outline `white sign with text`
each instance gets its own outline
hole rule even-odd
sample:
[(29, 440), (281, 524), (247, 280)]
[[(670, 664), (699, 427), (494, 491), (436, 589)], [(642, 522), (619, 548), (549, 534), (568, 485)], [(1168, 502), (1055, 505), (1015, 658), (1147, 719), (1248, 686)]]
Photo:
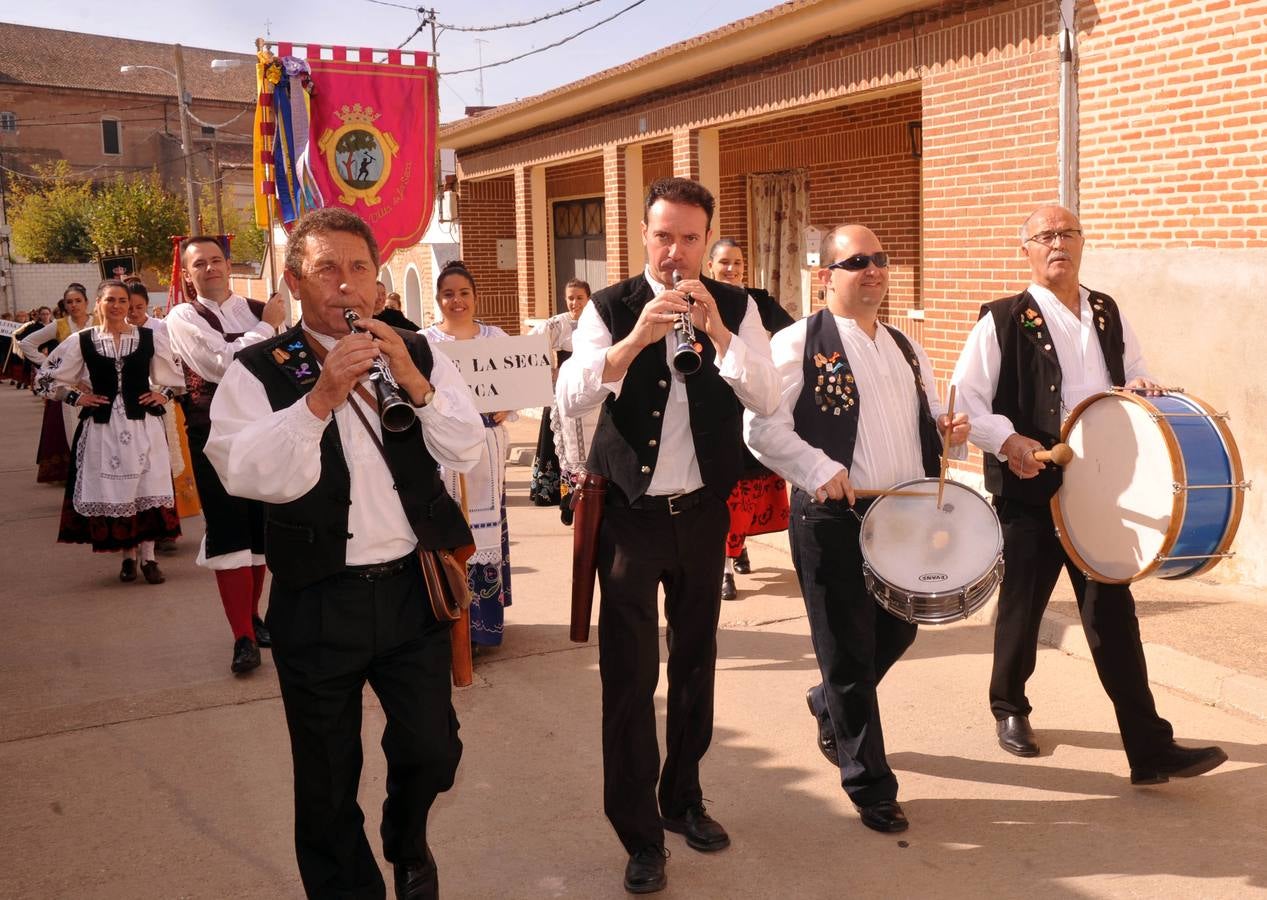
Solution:
[(471, 389), (477, 410), (483, 413), (549, 406), (553, 398), (551, 355), (547, 337), (543, 335), (526, 335), (452, 341), (432, 341), (429, 346), (443, 353), (455, 364), (463, 378)]

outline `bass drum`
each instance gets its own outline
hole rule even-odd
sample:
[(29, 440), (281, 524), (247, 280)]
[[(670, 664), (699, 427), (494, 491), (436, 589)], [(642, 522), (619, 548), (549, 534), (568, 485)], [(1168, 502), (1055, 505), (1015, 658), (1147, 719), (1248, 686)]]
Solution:
[(1000, 584), (1003, 574), (1002, 531), (992, 504), (968, 487), (946, 480), (942, 508), (936, 509), (937, 478), (924, 478), (897, 485), (895, 489), (922, 492), (916, 496), (887, 495), (874, 500), (862, 519), (860, 537), (865, 587), (884, 610), (906, 621), (929, 626), (965, 619), (982, 607)]
[(1204, 573), (1227, 557), (1241, 517), (1246, 487), (1238, 448), (1223, 416), (1195, 397), (1174, 390), (1150, 397), (1128, 390), (1115, 390), (1090, 396), (1075, 408), (1062, 427), (1062, 439), (1075, 454), (1064, 468), (1062, 484), (1050, 504), (1062, 546), (1077, 566), (1095, 581), (1114, 584), (1128, 583), (1150, 576), (1177, 579)]

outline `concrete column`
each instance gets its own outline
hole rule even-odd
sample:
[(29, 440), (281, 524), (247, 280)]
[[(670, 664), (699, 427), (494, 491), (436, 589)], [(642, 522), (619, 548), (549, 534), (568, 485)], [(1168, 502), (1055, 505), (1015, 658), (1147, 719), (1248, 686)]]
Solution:
[(719, 129), (709, 128), (696, 131), (696, 146), (698, 165), (698, 181), (713, 194), (715, 205), (712, 221), (713, 227), (713, 236), (717, 238), (717, 229), (720, 218), (721, 201), (720, 186)]
[(625, 160), (626, 190), (622, 215), (623, 229), (627, 249), (625, 277), (631, 277), (642, 271), (645, 266), (645, 250), (641, 234), (641, 225), (644, 212), (643, 207), (646, 190), (643, 174), (643, 145), (632, 145), (624, 148)]
[(548, 317), (550, 311), (549, 258), (545, 179), (545, 168), (540, 166), (532, 167), (519, 166), (514, 169), (517, 281), (519, 319)]

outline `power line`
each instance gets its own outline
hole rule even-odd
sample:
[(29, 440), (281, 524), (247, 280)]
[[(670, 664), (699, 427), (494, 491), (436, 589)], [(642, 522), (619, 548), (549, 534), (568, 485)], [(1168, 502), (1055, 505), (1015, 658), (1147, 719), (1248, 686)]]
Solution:
[[(442, 25), (438, 27), (448, 30), (462, 32), (482, 32), (515, 28), (531, 25), (576, 11), (601, 1), (599, 0), (584, 0), (570, 7), (541, 15), (533, 19), (497, 25), (485, 26), (470, 26)], [(383, 2), (383, 0), (373, 0), (373, 2)]]
[(612, 15), (589, 26), (573, 34), (547, 45), (501, 61), (464, 69), (441, 73), (448, 76), (467, 73), (500, 66), (508, 64), (562, 45), (603, 25), (647, 1), (645, 0), (635, 0), (635, 1)]

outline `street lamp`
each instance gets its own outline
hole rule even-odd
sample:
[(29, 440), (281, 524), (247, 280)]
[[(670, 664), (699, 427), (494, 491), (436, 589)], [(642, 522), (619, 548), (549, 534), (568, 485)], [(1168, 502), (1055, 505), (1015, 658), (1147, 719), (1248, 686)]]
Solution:
[(176, 82), (180, 120), (182, 152), (184, 156), (187, 212), (189, 221), (189, 234), (197, 234), (200, 230), (197, 203), (194, 189), (193, 152), (188, 115), (188, 106), (192, 98), (185, 86), (183, 57), (181, 44), (175, 44), (174, 49), (175, 72), (159, 66), (147, 65), (124, 65), (120, 67), (120, 73), (129, 74), (146, 69), (157, 70), (173, 78)]

